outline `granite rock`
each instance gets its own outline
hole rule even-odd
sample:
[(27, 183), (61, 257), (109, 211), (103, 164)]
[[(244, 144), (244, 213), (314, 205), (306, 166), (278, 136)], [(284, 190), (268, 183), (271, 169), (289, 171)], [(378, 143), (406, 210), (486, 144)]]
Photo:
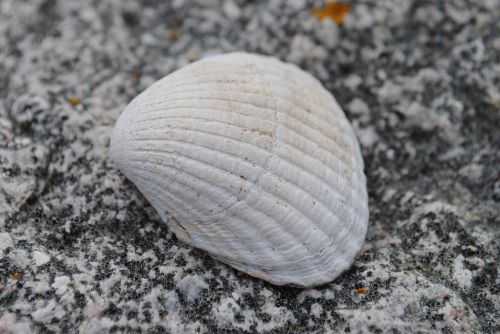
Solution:
[[(175, 332), (262, 332), (266, 333), (393, 332), (497, 333), (499, 329), (500, 296), (498, 271), (500, 222), (500, 2), (492, 0), (419, 1), (415, 0), (353, 1), (343, 24), (316, 19), (308, 9), (324, 2), (299, 0), (248, 1), (230, 0), (197, 1), (123, 1), (2, 0), (0, 10), (0, 333), (48, 332)], [(363, 149), (370, 199), (370, 222), (366, 244), (351, 269), (327, 286), (306, 290), (274, 286), (242, 274), (179, 242), (132, 184), (108, 160), (109, 137), (115, 120), (128, 102), (151, 83), (178, 68), (204, 56), (239, 50), (272, 55), (295, 63), (319, 79), (335, 95), (352, 122)]]

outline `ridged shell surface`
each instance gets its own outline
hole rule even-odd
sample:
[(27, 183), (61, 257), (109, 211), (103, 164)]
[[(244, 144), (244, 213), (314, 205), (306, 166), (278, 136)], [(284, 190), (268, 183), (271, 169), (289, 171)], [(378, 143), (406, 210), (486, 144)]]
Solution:
[(113, 161), (151, 203), (178, 238), (239, 270), (277, 285), (315, 286), (330, 282), (350, 266), (364, 241), (368, 220), (367, 191), (360, 148), (350, 124), (332, 95), (314, 78), (294, 65), (284, 63), (274, 58), (244, 53), (233, 53), (207, 58), (189, 65), (159, 80), (134, 99), (119, 117), (112, 135), (110, 152)]

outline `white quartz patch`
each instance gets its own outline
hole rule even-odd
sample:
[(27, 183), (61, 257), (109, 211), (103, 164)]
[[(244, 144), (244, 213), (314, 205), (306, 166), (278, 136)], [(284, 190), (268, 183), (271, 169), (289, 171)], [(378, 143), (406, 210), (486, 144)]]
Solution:
[(191, 303), (198, 299), (202, 290), (208, 289), (208, 286), (201, 276), (197, 275), (192, 275), (190, 276), (186, 276), (177, 283), (177, 287), (180, 291), (185, 297), (189, 303)]
[(34, 251), (33, 254), (33, 260), (36, 267), (41, 266), (49, 262), (50, 260), (50, 256), (43, 252), (39, 251)]
[(69, 284), (71, 280), (70, 279), (68, 276), (60, 276), (55, 278), (54, 283), (50, 286), (52, 286), (52, 288), (56, 289), (56, 294), (58, 295), (62, 295), (66, 292), (68, 288), (68, 284)]
[[(2, 252), (6, 249), (13, 246), (13, 240), (9, 233), (3, 232), (4, 233), (0, 233), (0, 252)], [(2, 254), (0, 254), (0, 259), (2, 256)]]

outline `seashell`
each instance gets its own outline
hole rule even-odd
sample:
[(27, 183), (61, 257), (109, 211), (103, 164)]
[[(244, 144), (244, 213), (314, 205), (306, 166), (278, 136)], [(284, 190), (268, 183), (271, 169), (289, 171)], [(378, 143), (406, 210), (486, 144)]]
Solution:
[(312, 287), (332, 281), (350, 266), (361, 247), (367, 230), (368, 216), (366, 181), (363, 171), (364, 165), (357, 140), (345, 115), (331, 94), (314, 78), (294, 65), (284, 63), (271, 57), (242, 53), (232, 53), (208, 58), (193, 63), (157, 81), (133, 100), (119, 117), (112, 134), (110, 153), (115, 164), (139, 189), (181, 241), (207, 252), (213, 257), (239, 270), (277, 285)]

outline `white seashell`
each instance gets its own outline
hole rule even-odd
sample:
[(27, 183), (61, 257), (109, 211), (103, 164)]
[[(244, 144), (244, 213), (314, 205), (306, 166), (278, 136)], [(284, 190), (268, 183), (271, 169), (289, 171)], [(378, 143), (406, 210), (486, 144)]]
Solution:
[(152, 85), (132, 101), (117, 120), (111, 140), (111, 157), (122, 172), (134, 182), (179, 239), (244, 272), (277, 285), (315, 286), (330, 282), (349, 267), (364, 241), (368, 220), (367, 191), (360, 148), (350, 124), (332, 95), (314, 78), (297, 67), (270, 57), (241, 53), (232, 53), (200, 60), (167, 76)]

